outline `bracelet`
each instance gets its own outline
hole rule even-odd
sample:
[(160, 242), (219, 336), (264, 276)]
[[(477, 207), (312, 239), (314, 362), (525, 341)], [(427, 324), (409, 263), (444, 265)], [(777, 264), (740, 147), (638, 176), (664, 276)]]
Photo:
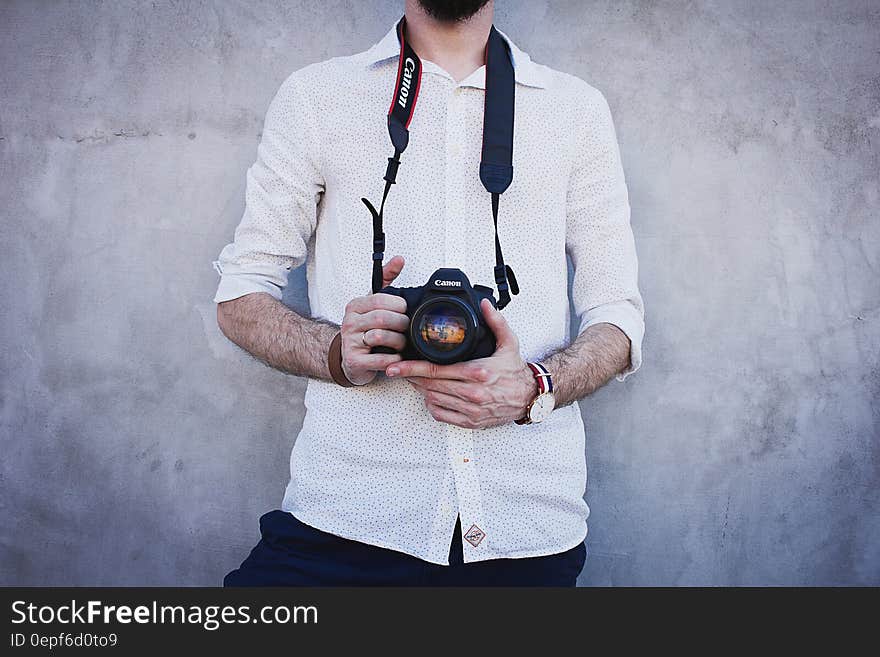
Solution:
[(337, 333), (331, 342), (328, 354), (328, 369), (333, 380), (339, 385), (343, 387), (354, 387), (355, 384), (350, 381), (346, 376), (342, 367), (341, 333)]

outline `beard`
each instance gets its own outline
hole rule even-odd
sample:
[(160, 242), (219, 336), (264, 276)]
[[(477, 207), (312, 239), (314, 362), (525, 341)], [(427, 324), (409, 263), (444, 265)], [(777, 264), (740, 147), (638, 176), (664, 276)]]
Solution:
[(427, 14), (440, 21), (449, 22), (460, 22), (469, 19), (487, 4), (489, 0), (418, 0), (419, 5), (425, 10)]

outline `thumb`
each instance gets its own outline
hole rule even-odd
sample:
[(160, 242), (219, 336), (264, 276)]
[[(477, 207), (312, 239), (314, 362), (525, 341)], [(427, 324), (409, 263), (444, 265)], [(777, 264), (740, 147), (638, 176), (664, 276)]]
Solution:
[(486, 323), (495, 335), (497, 345), (496, 350), (511, 349), (519, 350), (518, 338), (512, 330), (502, 314), (488, 299), (484, 299), (481, 303), (481, 307)]
[(388, 263), (383, 266), (383, 287), (390, 285), (398, 276), (401, 272), (404, 266), (405, 262), (403, 257), (398, 255), (393, 257)]

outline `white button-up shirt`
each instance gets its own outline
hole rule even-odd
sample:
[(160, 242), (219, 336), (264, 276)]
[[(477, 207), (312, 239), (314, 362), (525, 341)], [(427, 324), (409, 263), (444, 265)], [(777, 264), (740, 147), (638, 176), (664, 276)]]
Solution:
[[(309, 380), (305, 397), (306, 415), (291, 456), (291, 478), (281, 506), (305, 523), (340, 536), (446, 564), (457, 515), (462, 519), (464, 562), (545, 555), (564, 551), (584, 541), (589, 509), (583, 498), (586, 481), (584, 428), (577, 404), (557, 409), (541, 424), (470, 430), (434, 421), (420, 396), (405, 380), (380, 378), (364, 387), (344, 388), (327, 381)], [(290, 75), (269, 106), (257, 158), (247, 175), (246, 208), (233, 242), (224, 248), (214, 266), (221, 275), (216, 303), (263, 290), (279, 299), (290, 269), (306, 264), (311, 314), (341, 324), (347, 302), (370, 292), (372, 239), (370, 215), (359, 199), (365, 195), (379, 205), (387, 157), (393, 153), (385, 121), (396, 79), (399, 44), (393, 27), (380, 42), (365, 52), (310, 65)], [(500, 200), (499, 231), (505, 258), (517, 275), (521, 291), (502, 312), (519, 339), (524, 359), (535, 360), (570, 342), (567, 255), (573, 264), (572, 300), (581, 331), (600, 321), (618, 326), (631, 339), (631, 372), (640, 366), (643, 316), (627, 192), (611, 115), (603, 95), (584, 81), (535, 63), (506, 37), (514, 59), (516, 86), (514, 180)], [(385, 209), (386, 254), (402, 254), (407, 262), (394, 286), (422, 286), (438, 267), (458, 267), (475, 283), (493, 286), (494, 246), (490, 196), (479, 180), (485, 77), (485, 66), (458, 82), (433, 62), (423, 60), (423, 75), (407, 148)]]

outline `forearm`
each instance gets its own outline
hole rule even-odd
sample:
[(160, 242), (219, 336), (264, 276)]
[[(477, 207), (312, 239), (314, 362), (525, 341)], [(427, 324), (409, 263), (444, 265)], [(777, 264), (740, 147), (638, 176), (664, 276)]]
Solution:
[(553, 375), (554, 393), (557, 407), (563, 406), (587, 396), (602, 386), (629, 366), (630, 358), (630, 342), (626, 334), (614, 325), (606, 323), (600, 323), (588, 327), (576, 340), (567, 347), (553, 353), (541, 361)]
[(302, 317), (267, 293), (254, 293), (218, 304), (217, 314), (219, 327), (226, 337), (259, 360), (276, 369), (291, 374), (327, 380), (331, 380), (327, 359), (329, 346), (339, 327), (327, 322)]

